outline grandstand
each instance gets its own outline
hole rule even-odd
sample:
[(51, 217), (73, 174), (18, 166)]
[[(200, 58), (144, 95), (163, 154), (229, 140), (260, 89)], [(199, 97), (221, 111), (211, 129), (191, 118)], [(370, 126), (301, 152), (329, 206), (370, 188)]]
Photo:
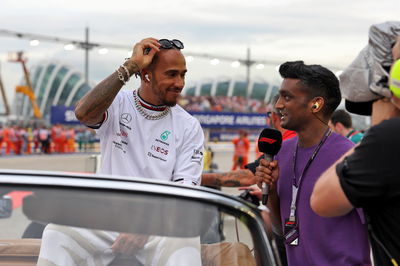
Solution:
[(223, 96), (234, 97), (234, 96), (257, 100), (268, 103), (271, 97), (277, 93), (279, 89), (279, 85), (268, 82), (260, 78), (256, 78), (252, 80), (248, 86), (244, 78), (239, 78), (219, 77), (215, 79), (205, 79), (198, 82), (196, 84), (187, 86), (184, 91), (184, 95), (191, 96)]

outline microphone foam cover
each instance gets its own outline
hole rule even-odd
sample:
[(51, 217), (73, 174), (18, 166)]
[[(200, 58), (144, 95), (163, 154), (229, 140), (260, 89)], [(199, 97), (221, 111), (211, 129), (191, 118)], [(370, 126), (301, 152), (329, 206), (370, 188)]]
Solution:
[(261, 133), (258, 140), (258, 148), (260, 152), (274, 156), (278, 153), (281, 147), (282, 141), (282, 136), (281, 132), (275, 129), (269, 128), (265, 128)]

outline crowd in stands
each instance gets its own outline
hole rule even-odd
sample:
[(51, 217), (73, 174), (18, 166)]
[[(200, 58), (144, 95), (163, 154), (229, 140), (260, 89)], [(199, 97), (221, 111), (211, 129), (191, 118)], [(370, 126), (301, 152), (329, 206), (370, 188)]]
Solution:
[(53, 126), (48, 127), (44, 125), (40, 126), (24, 126), (17, 124), (16, 125), (4, 126), (0, 125), (0, 155), (17, 155), (40, 154), (48, 154), (57, 153), (55, 154), (82, 152), (90, 152), (95, 151), (95, 145), (96, 139), (94, 130), (81, 126), (74, 127), (57, 124)]
[(249, 99), (239, 96), (231, 96), (233, 97), (225, 96), (184, 96), (180, 99), (179, 103), (186, 111), (191, 112), (207, 111), (214, 112), (230, 112), (253, 113), (266, 113), (269, 109), (268, 104), (262, 101), (255, 99)]
[[(56, 154), (82, 152), (90, 152), (95, 151), (96, 136), (95, 131), (84, 126), (67, 126), (58, 124), (50, 126), (38, 125), (23, 125), (19, 123), (11, 123), (11, 125), (4, 126), (0, 124), (0, 156), (5, 155), (47, 154)], [(230, 97), (226, 96), (184, 96), (180, 99), (179, 103), (184, 109), (190, 112), (194, 112), (198, 111), (203, 112), (231, 112), (254, 113), (266, 113), (272, 108), (267, 104), (261, 101), (254, 99), (247, 99), (243, 97), (237, 96)]]

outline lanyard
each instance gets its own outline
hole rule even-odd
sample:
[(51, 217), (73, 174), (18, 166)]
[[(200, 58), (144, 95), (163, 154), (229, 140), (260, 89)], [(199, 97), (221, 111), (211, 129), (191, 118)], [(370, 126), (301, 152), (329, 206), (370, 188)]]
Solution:
[(296, 180), (296, 176), (295, 172), (296, 168), (296, 163), (298, 148), (298, 143), (296, 144), (296, 148), (294, 153), (293, 156), (293, 172), (292, 193), (292, 199), (290, 208), (290, 212), (289, 221), (295, 222), (296, 220), (296, 207), (298, 191), (299, 191), (303, 177), (313, 161), (322, 146), (330, 135), (332, 131), (328, 128), (324, 136), (318, 145), (309, 159), (298, 180), (297, 182)]

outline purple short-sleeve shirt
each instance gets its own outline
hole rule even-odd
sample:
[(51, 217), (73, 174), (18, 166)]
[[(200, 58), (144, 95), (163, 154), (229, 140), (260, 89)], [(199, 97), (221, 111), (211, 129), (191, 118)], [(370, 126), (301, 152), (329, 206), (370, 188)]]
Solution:
[[(299, 189), (297, 203), (297, 218), (299, 225), (299, 242), (298, 246), (294, 246), (286, 245), (287, 256), (289, 265), (293, 265), (297, 266), (302, 265), (315, 265), (319, 266), (330, 265), (371, 265), (370, 258), (370, 252), (366, 225), (362, 223), (362, 218), (358, 212), (354, 210), (344, 216), (331, 218), (325, 218), (319, 216), (313, 212), (310, 206), (310, 197), (315, 183), (319, 176), (337, 160), (348, 150), (353, 146), (352, 142), (338, 134), (332, 133), (326, 140), (304, 175)], [(278, 193), (280, 200), (281, 221), (283, 226), (285, 218), (289, 218), (289, 213), (292, 196), (293, 171), (293, 158), (298, 138), (296, 137), (284, 142), (280, 151), (276, 157), (278, 161), (280, 172), (280, 177), (278, 181)], [(298, 180), (300, 175), (316, 147), (317, 146), (306, 148), (298, 148), (296, 163), (296, 176)]]

